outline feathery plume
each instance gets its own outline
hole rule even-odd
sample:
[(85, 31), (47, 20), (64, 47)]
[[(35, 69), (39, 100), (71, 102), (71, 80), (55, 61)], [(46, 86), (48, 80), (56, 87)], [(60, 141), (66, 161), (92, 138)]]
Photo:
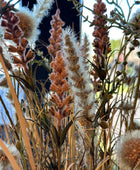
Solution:
[(19, 22), (18, 25), (21, 29), (23, 32), (24, 33), (22, 37), (25, 37), (28, 41), (30, 46), (33, 48), (35, 47), (35, 43), (38, 39), (39, 33), (40, 35), (40, 30), (38, 28), (40, 21), (38, 21), (38, 20), (33, 12), (28, 9), (27, 7), (22, 7), (21, 5), (20, 10), (21, 11), (16, 12), (16, 14), (19, 18)]
[(79, 112), (79, 111), (87, 118), (91, 120), (91, 116), (92, 118), (94, 117), (95, 109), (95, 98), (91, 84), (89, 71), (84, 69), (86, 68), (80, 48), (80, 47), (77, 46), (77, 41), (75, 36), (73, 32), (68, 28), (63, 31), (63, 44), (62, 44), (64, 56), (64, 61), (65, 61), (71, 87), (73, 91), (75, 97), (75, 101), (77, 108), (77, 110), (75, 111)]
[(49, 12), (49, 10), (50, 10), (52, 5), (54, 2), (54, 0), (37, 0), (37, 5), (36, 3), (33, 7), (33, 13), (35, 14), (35, 18), (40, 20), (40, 21), (44, 18), (42, 17), (48, 16)]
[(137, 168), (139, 169), (140, 167), (140, 131), (138, 130), (133, 130), (135, 131), (131, 131), (127, 133), (123, 136), (121, 136), (119, 142), (118, 140), (116, 151), (117, 151), (117, 155), (118, 163), (119, 163), (121, 168), (124, 170), (131, 170)]
[(83, 47), (79, 47), (75, 36), (71, 29), (68, 28), (63, 31), (63, 35), (62, 37), (63, 41), (62, 45), (64, 57), (64, 62), (65, 60), (66, 67), (68, 74), (68, 79), (71, 85), (71, 88), (73, 92), (74, 96), (75, 112), (79, 112), (80, 117), (79, 121), (82, 126), (82, 127), (86, 129), (86, 136), (84, 136), (84, 143), (85, 155), (83, 160), (87, 168), (90, 160), (93, 159), (90, 153), (89, 141), (87, 139), (87, 135), (90, 139), (92, 135), (91, 133), (92, 132), (87, 130), (93, 128), (93, 124), (92, 121), (94, 118), (96, 110), (95, 105), (95, 96), (94, 94), (92, 84), (91, 86), (90, 76), (86, 60), (84, 59), (85, 55), (87, 58), (87, 44)]

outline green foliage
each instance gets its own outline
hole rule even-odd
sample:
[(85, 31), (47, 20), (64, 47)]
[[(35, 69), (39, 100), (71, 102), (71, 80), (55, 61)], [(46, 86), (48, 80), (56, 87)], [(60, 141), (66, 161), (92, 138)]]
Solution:
[(119, 50), (121, 43), (122, 40), (120, 39), (116, 40), (112, 39), (113, 40), (110, 40), (111, 45), (111, 49), (112, 51), (117, 50)]

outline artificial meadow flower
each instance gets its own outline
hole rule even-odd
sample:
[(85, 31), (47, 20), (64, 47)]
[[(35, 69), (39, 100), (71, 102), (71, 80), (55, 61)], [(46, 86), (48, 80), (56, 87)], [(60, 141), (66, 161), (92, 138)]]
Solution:
[(84, 116), (89, 117), (94, 117), (95, 109), (95, 98), (91, 84), (89, 71), (85, 69), (87, 67), (82, 55), (82, 51), (83, 52), (81, 47), (78, 47), (76, 38), (74, 34), (71, 29), (67, 28), (68, 29), (63, 30), (63, 37), (62, 35), (63, 43), (63, 47), (64, 59), (66, 66), (68, 74), (70, 84), (73, 92), (75, 96), (75, 107), (77, 112), (79, 112), (80, 111)]
[(30, 11), (27, 7), (22, 7), (21, 5), (18, 12), (15, 12), (20, 19), (20, 21), (19, 25), (22, 30), (24, 32), (24, 36), (29, 42), (29, 46), (30, 44), (32, 48), (34, 48), (36, 40), (37, 40), (40, 33), (40, 30), (38, 29), (39, 25), (44, 17), (48, 15), (48, 11), (51, 7), (54, 1), (52, 0), (41, 0), (36, 2), (38, 3), (33, 6), (33, 10)]
[[(49, 39), (50, 43), (50, 44), (48, 47), (48, 51), (49, 53), (52, 57), (52, 61), (50, 65), (52, 69), (52, 73), (50, 75), (51, 84), (50, 89), (53, 93), (51, 95), (51, 103), (54, 104), (49, 109), (50, 114), (56, 118), (57, 120), (57, 126), (60, 127), (61, 127), (61, 123), (62, 119), (70, 115), (72, 111), (71, 110), (71, 105), (73, 102), (73, 97), (70, 95), (68, 95), (69, 87), (67, 80), (67, 74), (64, 61), (62, 52), (60, 46), (61, 48), (61, 41), (62, 27), (64, 24), (60, 17), (60, 11), (61, 10), (57, 9), (56, 14), (51, 18), (53, 18), (51, 22), (52, 29), (50, 30), (51, 36)], [(55, 104), (55, 108), (54, 106)]]
[(137, 168), (135, 169), (140, 169), (140, 131), (138, 130), (133, 130), (135, 131), (131, 131), (125, 134), (124, 136), (120, 137), (120, 140), (118, 141), (116, 150), (117, 152), (117, 156), (118, 162), (120, 166), (123, 170), (131, 170)]
[(19, 10), (15, 11), (16, 15), (18, 16), (20, 20), (19, 25), (24, 34), (23, 36), (29, 41), (29, 45), (33, 48), (35, 47), (35, 43), (38, 38), (39, 34), (40, 34), (40, 30), (38, 29), (39, 25), (41, 22), (43, 18), (43, 17), (48, 15), (48, 11), (51, 7), (54, 1), (52, 0), (44, 0), (40, 1), (37, 1), (37, 3), (38, 4), (34, 5), (33, 10), (30, 10), (26, 7), (21, 6), (21, 3), (19, 6)]
[(38, 37), (40, 33), (40, 31), (38, 29), (38, 22), (36, 22), (36, 19), (34, 13), (27, 8), (25, 7), (21, 7), (19, 12), (18, 12), (15, 14), (19, 17), (20, 21), (19, 24), (18, 24), (21, 29), (22, 30), (24, 34), (23, 37), (24, 37), (29, 41), (31, 46), (34, 45), (34, 44)]

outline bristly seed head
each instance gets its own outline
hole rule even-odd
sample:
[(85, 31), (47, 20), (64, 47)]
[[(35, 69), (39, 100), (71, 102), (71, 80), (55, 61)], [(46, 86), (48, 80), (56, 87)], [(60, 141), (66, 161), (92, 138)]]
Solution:
[(117, 155), (118, 161), (120, 165), (120, 167), (125, 169), (126, 168), (127, 170), (132, 169), (138, 167), (136, 168), (140, 168), (140, 132), (139, 130), (136, 130), (132, 131), (128, 133), (126, 133), (126, 135), (121, 137), (119, 142), (118, 143), (117, 148), (116, 152), (117, 150)]

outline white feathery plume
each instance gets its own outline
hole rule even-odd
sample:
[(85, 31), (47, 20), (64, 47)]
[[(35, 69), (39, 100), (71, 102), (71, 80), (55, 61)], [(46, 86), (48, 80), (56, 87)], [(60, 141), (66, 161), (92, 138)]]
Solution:
[[(69, 78), (70, 83), (75, 97), (75, 102), (77, 106), (77, 110), (75, 111), (81, 111), (89, 116), (93, 116), (94, 118), (95, 110), (95, 95), (93, 91), (93, 87), (92, 87), (90, 79), (90, 75), (87, 69), (84, 68), (86, 68), (85, 64), (86, 64), (83, 59), (81, 48), (81, 47), (78, 46), (77, 40), (74, 34), (70, 28), (65, 28), (67, 29), (63, 30), (62, 37), (63, 44), (62, 45), (64, 57), (64, 59), (66, 66)], [(67, 38), (69, 39), (67, 42)], [(70, 41), (70, 45), (69, 43)]]
[[(25, 36), (29, 42), (29, 45), (33, 48), (35, 48), (35, 43), (37, 40), (40, 33), (40, 30), (38, 29), (39, 25), (44, 17), (48, 15), (50, 13), (48, 12), (52, 5), (54, 1), (55, 0), (37, 0), (37, 4), (35, 4), (32, 10), (28, 10), (30, 9), (27, 7), (23, 7), (20, 2), (19, 7), (19, 11), (16, 12), (17, 16), (20, 18), (20, 22), (19, 24), (21, 28), (24, 33), (26, 32), (27, 37)], [(4, 29), (1, 30), (4, 32)]]
[[(20, 22), (22, 27), (21, 28), (24, 33), (24, 29), (26, 30), (26, 34), (27, 34), (29, 35), (24, 37), (27, 38), (28, 41), (30, 46), (34, 48), (36, 40), (37, 40), (40, 33), (40, 30), (38, 29), (40, 21), (38, 17), (37, 19), (36, 16), (33, 11), (30, 11), (29, 8), (21, 6), (20, 7), (19, 9), (21, 9), (17, 12), (16, 13), (19, 18), (20, 18)], [(23, 30), (22, 28), (23, 26)]]
[(42, 17), (48, 16), (49, 12), (49, 11), (51, 7), (54, 2), (54, 0), (37, 0), (37, 5), (36, 3), (33, 7), (33, 13), (35, 14), (35, 18), (40, 20), (40, 21), (44, 18)]
[[(85, 61), (83, 57), (85, 56), (83, 53), (82, 47), (79, 46), (75, 35), (70, 28), (66, 28), (62, 33), (62, 47), (63, 55), (68, 75), (68, 79), (70, 83), (70, 85), (74, 95), (74, 100), (75, 100), (74, 104), (75, 108), (75, 113), (79, 112), (78, 117), (79, 115), (79, 124), (77, 121), (76, 123), (79, 129), (81, 129), (82, 134), (84, 138), (84, 144), (83, 151), (85, 151), (85, 155), (83, 160), (86, 167), (88, 167), (88, 162), (91, 158), (90, 149), (89, 144), (88, 146), (87, 136), (91, 137), (92, 136), (91, 132), (87, 130), (88, 129), (92, 129), (93, 125), (92, 121), (94, 120), (96, 111), (95, 96), (95, 94), (93, 90), (93, 87), (90, 80), (90, 74), (87, 66)], [(87, 131), (82, 131), (84, 127)], [(81, 143), (80, 139), (79, 141), (78, 139), (78, 143)], [(80, 122), (80, 127), (79, 125)]]

